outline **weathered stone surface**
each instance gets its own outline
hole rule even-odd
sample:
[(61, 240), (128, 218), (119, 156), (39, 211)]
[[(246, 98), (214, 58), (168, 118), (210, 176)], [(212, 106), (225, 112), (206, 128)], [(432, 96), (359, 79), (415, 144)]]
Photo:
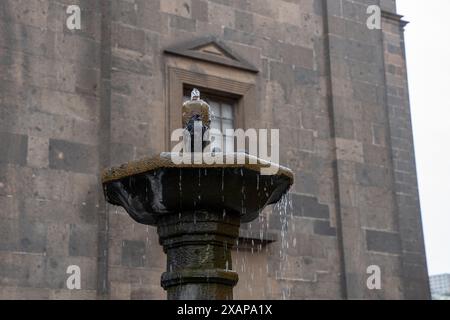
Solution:
[(336, 140), (337, 148), (336, 153), (337, 151), (337, 157), (339, 160), (350, 161), (358, 163), (363, 163), (363, 153), (362, 144), (355, 140), (351, 140), (338, 138)]
[[(384, 18), (383, 22), (385, 26), (384, 37), (384, 58), (388, 66), (385, 71), (387, 86), (387, 102), (390, 134), (389, 141), (393, 161), (394, 191), (398, 209), (399, 236), (402, 249), (402, 263), (403, 271), (400, 276), (404, 284), (404, 298), (409, 299), (430, 299), (430, 291), (428, 282), (424, 280), (428, 279), (423, 234), (421, 223), (419, 200), (412, 136), (411, 118), (407, 93), (406, 65), (404, 47), (404, 40), (402, 32), (403, 26), (401, 22)], [(394, 8), (395, 2), (391, 0), (383, 0), (381, 4), (386, 8)], [(411, 256), (411, 252), (418, 253)]]
[(145, 243), (142, 241), (134, 241), (124, 240), (122, 246), (122, 264), (126, 266), (133, 267), (143, 267), (145, 263)]
[(191, 11), (192, 19), (199, 21), (208, 21), (208, 1), (204, 0), (191, 0)]
[(327, 221), (315, 221), (314, 226), (314, 233), (319, 234), (317, 235), (331, 236), (335, 237), (337, 235), (336, 228), (330, 226), (329, 222)]
[(400, 254), (401, 252), (400, 239), (399, 234), (390, 232), (379, 231), (373, 230), (366, 230), (366, 236), (367, 246), (368, 250), (373, 251), (388, 253), (396, 254)]
[(161, 12), (170, 13), (168, 14), (176, 15), (187, 18), (191, 18), (191, 0), (182, 1), (172, 0), (168, 0), (166, 1), (161, 1), (160, 4), (161, 8)]
[(69, 256), (79, 256), (92, 257), (96, 256), (97, 252), (95, 245), (93, 245), (96, 241), (95, 226), (85, 225), (70, 225), (69, 238)]
[(321, 219), (329, 219), (330, 215), (328, 206), (318, 203), (317, 198), (312, 197), (308, 196), (304, 196), (295, 194), (292, 194), (293, 214), (295, 215), (314, 218)]
[(145, 51), (145, 34), (143, 30), (132, 28), (127, 27), (123, 25), (118, 24), (114, 24), (113, 29), (115, 37), (113, 40), (119, 48), (138, 52), (143, 54)]
[(236, 29), (241, 30), (245, 32), (252, 32), (254, 27), (253, 26), (253, 15), (247, 12), (235, 10), (235, 20), (234, 24), (236, 28)]
[(0, 153), (0, 163), (10, 163), (22, 165), (26, 164), (28, 148), (28, 137), (24, 135), (20, 135), (7, 133), (0, 133), (0, 148), (4, 151)]
[(0, 249), (7, 251), (19, 251), (33, 253), (41, 253), (45, 252), (47, 238), (46, 227), (44, 224), (38, 222), (22, 221), (15, 219), (5, 219), (2, 225), (2, 233), (0, 243)]
[(44, 168), (49, 166), (49, 140), (44, 138), (28, 136), (28, 150), (27, 161), (29, 166), (34, 167), (40, 168)]
[(174, 29), (183, 30), (185, 30), (193, 32), (196, 30), (196, 21), (191, 19), (186, 18), (179, 16), (171, 16), (170, 19), (170, 27)]
[(51, 139), (49, 143), (49, 158), (50, 168), (64, 170), (81, 173), (95, 173), (97, 170), (97, 152), (95, 147), (61, 140)]

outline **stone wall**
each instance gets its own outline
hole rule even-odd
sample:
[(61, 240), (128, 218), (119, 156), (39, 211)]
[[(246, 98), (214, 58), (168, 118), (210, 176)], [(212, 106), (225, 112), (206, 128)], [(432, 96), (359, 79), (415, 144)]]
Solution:
[[(137, 224), (121, 209), (105, 204), (99, 179), (100, 169), (167, 150), (169, 121), (168, 108), (169, 66), (238, 81), (252, 81), (256, 88), (256, 111), (246, 118), (245, 127), (279, 128), (281, 163), (293, 169), (296, 181), (288, 202), (292, 214), (282, 216), (283, 207), (265, 210), (260, 222), (278, 240), (255, 247), (240, 247), (233, 253), (234, 267), (242, 278), (235, 291), (236, 298), (344, 299), (349, 298), (429, 298), (414, 160), (401, 21), (395, 14), (384, 14), (383, 30), (368, 30), (366, 9), (369, 4), (380, 4), (386, 12), (395, 12), (395, 1), (301, 0), (27, 0), (5, 0), (0, 5), (0, 144), (5, 152), (0, 155), (0, 298), (26, 298), (153, 299), (166, 297), (159, 280), (166, 263), (154, 228)], [(168, 55), (163, 51), (173, 45), (212, 35), (253, 65), (260, 71), (254, 75), (228, 67)], [(78, 4), (82, 10), (82, 30), (70, 31), (65, 27), (68, 4)], [(382, 272), (382, 290), (367, 290), (368, 265), (379, 265)], [(81, 267), (81, 290), (68, 290), (66, 269), (70, 264)]]

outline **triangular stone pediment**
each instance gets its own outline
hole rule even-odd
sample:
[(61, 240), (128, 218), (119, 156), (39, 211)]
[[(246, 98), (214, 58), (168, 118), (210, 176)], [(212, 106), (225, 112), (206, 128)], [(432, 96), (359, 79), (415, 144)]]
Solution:
[(244, 70), (256, 73), (260, 71), (253, 66), (253, 65), (241, 57), (235, 52), (234, 52), (224, 44), (215, 38), (213, 37), (209, 37), (186, 42), (166, 49), (165, 52), (171, 54), (192, 58), (192, 59), (201, 60)]
[(223, 57), (224, 58), (230, 58), (234, 60), (233, 57), (228, 54), (224, 50), (214, 43), (210, 43), (210, 44), (205, 45), (195, 49), (200, 52), (202, 52), (208, 54), (212, 54)]

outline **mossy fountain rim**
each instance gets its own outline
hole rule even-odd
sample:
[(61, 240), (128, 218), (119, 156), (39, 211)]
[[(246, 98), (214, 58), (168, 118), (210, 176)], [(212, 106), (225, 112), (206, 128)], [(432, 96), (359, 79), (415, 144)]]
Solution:
[[(281, 175), (287, 177), (290, 181), (290, 185), (292, 185), (294, 180), (294, 175), (291, 169), (285, 167), (245, 153), (220, 153), (215, 155), (216, 158), (222, 156), (223, 163), (218, 163), (208, 164), (204, 163), (198, 164), (194, 163), (190, 164), (177, 164), (172, 161), (172, 153), (168, 152), (163, 152), (158, 155), (128, 162), (119, 166), (113, 167), (103, 170), (102, 177), (102, 184), (109, 182), (148, 172), (159, 169), (170, 168), (220, 168), (241, 168), (259, 172), (264, 168), (268, 168), (271, 166), (277, 169), (277, 172), (271, 175)], [(234, 163), (226, 163), (227, 159), (233, 155)], [(243, 157), (245, 163), (237, 163), (237, 157)]]

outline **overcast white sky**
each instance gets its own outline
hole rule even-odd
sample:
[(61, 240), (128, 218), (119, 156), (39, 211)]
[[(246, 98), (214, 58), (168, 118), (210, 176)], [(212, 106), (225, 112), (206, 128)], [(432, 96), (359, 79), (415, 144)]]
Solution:
[(430, 275), (445, 273), (450, 273), (450, 131), (450, 0), (397, 0), (397, 11), (410, 23), (405, 29), (407, 61), (412, 114), (420, 195), (427, 253), (428, 265)]

